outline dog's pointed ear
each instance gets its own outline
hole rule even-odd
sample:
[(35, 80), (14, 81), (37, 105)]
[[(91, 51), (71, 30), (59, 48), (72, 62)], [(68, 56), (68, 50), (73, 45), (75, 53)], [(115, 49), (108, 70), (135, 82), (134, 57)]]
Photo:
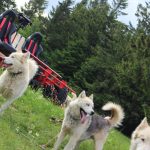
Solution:
[(92, 93), (89, 97), (93, 102), (93, 95)]
[(85, 98), (86, 96), (86, 95), (85, 91), (83, 91), (79, 94), (78, 98)]
[(73, 99), (68, 95), (67, 94), (66, 101), (71, 101)]
[(76, 99), (77, 97), (78, 96), (74, 93), (72, 93), (72, 97), (73, 95), (72, 99)]
[(140, 130), (145, 128), (149, 126), (148, 121), (147, 123), (147, 118), (145, 117), (141, 122), (137, 128), (136, 129), (136, 130)]
[(27, 53), (24, 53), (22, 57), (21, 62), (24, 63), (30, 58), (30, 52), (25, 52)]

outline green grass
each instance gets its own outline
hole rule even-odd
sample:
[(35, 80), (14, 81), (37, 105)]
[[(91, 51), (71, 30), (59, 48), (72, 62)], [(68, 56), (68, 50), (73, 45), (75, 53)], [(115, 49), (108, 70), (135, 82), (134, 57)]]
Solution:
[[(25, 94), (21, 98), (14, 102), (10, 108), (6, 110), (4, 114), (0, 117), (0, 150), (41, 150), (40, 145), (44, 144), (49, 143), (49, 146), (45, 149), (47, 150), (52, 149), (54, 143), (56, 139), (56, 135), (60, 132), (61, 122), (63, 118), (63, 114), (64, 110), (61, 108), (52, 104), (52, 103), (47, 100), (45, 100), (39, 90), (38, 92), (33, 91), (29, 88)], [(128, 150), (129, 148), (129, 139), (121, 134), (121, 133), (115, 130), (113, 130), (109, 135), (108, 139), (104, 147), (104, 150)], [(81, 144), (80, 149), (81, 150), (93, 150), (94, 146), (92, 141), (86, 141)], [(66, 139), (64, 143), (63, 141), (62, 148), (66, 143)], [(55, 120), (51, 118), (56, 118), (56, 120)]]

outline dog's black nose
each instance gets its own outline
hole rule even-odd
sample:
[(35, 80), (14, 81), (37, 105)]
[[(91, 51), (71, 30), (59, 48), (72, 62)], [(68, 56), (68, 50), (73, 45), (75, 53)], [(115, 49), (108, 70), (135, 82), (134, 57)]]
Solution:
[(91, 114), (92, 116), (94, 113), (94, 111), (92, 111)]

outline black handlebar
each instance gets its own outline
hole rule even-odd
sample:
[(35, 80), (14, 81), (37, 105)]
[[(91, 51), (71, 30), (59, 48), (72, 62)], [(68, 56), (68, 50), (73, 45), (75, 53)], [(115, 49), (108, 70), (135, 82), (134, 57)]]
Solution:
[(23, 13), (17, 13), (18, 23), (19, 21), (19, 27), (17, 28), (23, 28), (29, 24), (30, 25), (32, 25), (32, 23), (30, 19), (26, 17)]

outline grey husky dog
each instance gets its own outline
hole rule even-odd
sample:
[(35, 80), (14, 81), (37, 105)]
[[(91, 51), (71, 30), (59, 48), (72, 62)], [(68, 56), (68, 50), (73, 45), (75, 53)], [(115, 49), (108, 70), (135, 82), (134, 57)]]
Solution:
[(70, 102), (67, 107), (65, 111), (65, 114), (60, 133), (59, 132), (58, 138), (54, 146), (54, 150), (58, 150), (58, 149), (64, 138), (67, 134), (71, 135), (68, 143), (65, 147), (64, 150), (72, 150), (76, 149), (79, 150), (78, 147), (81, 141), (92, 138), (95, 142), (95, 150), (102, 150), (103, 146), (105, 142), (110, 129), (119, 125), (120, 125), (124, 117), (124, 112), (120, 105), (115, 104), (111, 102), (110, 102), (106, 104), (101, 108), (105, 111), (111, 111), (111, 117), (107, 117), (103, 118), (103, 117), (97, 114), (94, 114), (94, 111), (93, 94), (88, 97), (86, 95), (84, 90), (77, 98), (71, 101)]

